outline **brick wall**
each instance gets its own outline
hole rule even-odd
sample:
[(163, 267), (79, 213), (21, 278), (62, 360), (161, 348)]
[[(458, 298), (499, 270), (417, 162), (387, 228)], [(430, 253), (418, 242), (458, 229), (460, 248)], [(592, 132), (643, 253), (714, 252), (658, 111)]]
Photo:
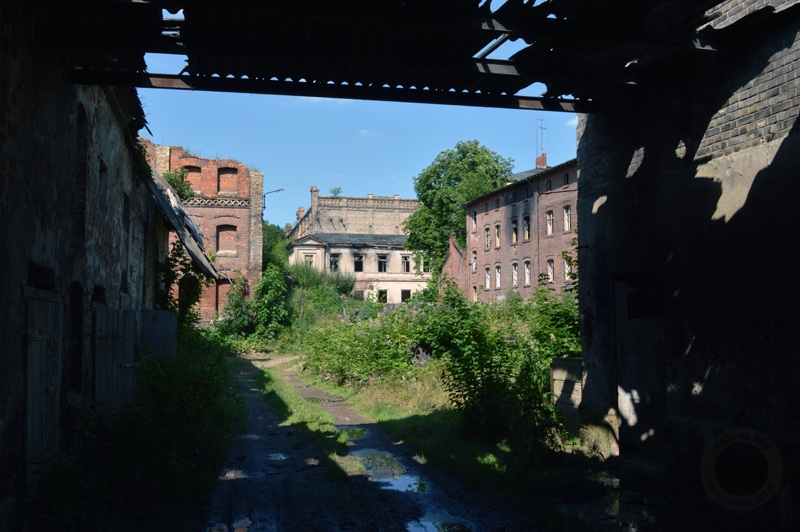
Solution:
[[(597, 113), (579, 118), (578, 135), (581, 299), (585, 375), (581, 419), (595, 431), (593, 438), (605, 439), (609, 452), (647, 456), (663, 465), (666, 477), (686, 482), (697, 477), (696, 462), (709, 442), (722, 428), (749, 427), (781, 442), (781, 452), (797, 453), (796, 409), (777, 405), (800, 405), (800, 396), (790, 377), (800, 370), (796, 329), (800, 283), (792, 273), (800, 267), (799, 255), (788, 248), (798, 235), (792, 216), (800, 191), (796, 175), (799, 150), (797, 117), (800, 106), (800, 46), (795, 17), (772, 16), (767, 27), (752, 26), (722, 38), (719, 52), (693, 56), (627, 97), (602, 102)], [(725, 2), (718, 25), (734, 32), (738, 21), (766, 2)], [(630, 405), (639, 418), (634, 422), (622, 407), (623, 396), (631, 396), (634, 389), (641, 401)]]

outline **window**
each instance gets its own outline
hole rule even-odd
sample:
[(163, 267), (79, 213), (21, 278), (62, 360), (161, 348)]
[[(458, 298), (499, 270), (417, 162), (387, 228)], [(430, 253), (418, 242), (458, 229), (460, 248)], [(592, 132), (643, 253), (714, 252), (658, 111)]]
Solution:
[(486, 226), (485, 231), (485, 249), (487, 252), (490, 248), (491, 242), (490, 228)]
[(401, 290), (401, 302), (404, 302), (411, 298), (411, 290)]
[(478, 295), (477, 286), (473, 286), (473, 301), (476, 302), (478, 301)]
[(475, 273), (477, 272), (477, 251), (472, 250), (472, 255), (471, 261), (472, 267), (472, 272)]
[(565, 186), (569, 184), (569, 174), (567, 173), (565, 173), (563, 178)]
[(388, 255), (378, 255), (378, 272), (387, 272), (388, 259)]
[(219, 254), (236, 255), (236, 236), (237, 228), (232, 225), (221, 225), (217, 227), (216, 250)]
[(473, 210), (471, 215), (472, 227), (472, 232), (475, 232), (477, 229), (477, 211)]
[(486, 266), (485, 271), (485, 281), (484, 285), (487, 290), (490, 288), (491, 284), (491, 277), (490, 268)]
[(546, 235), (548, 236), (552, 236), (553, 234), (553, 211), (547, 211), (546, 214)]
[(387, 303), (388, 298), (388, 294), (387, 290), (378, 290), (377, 293), (377, 302), (380, 303)]
[(495, 290), (499, 290), (501, 287), (501, 266), (497, 265), (495, 268)]
[(523, 217), (523, 232), (525, 241), (530, 240), (531, 233), (530, 235), (531, 228), (530, 223), (530, 217), (531, 216), (527, 215)]
[(551, 180), (547, 180), (546, 183), (546, 189), (547, 191), (551, 191), (552, 189), (552, 184)]
[(571, 278), (571, 274), (572, 272), (570, 263), (566, 260), (564, 260), (564, 279), (568, 282)]
[(517, 200), (517, 195), (516, 191), (513, 191), (512, 194), (512, 202), (514, 202), (514, 204)]
[(217, 192), (220, 194), (237, 194), (237, 168), (218, 168)]
[(555, 275), (554, 268), (554, 260), (552, 259), (548, 259), (547, 262), (547, 279), (550, 283), (554, 282)]
[(530, 286), (531, 282), (531, 265), (530, 261), (525, 261), (524, 266), (524, 282), (525, 286)]
[(495, 228), (495, 248), (499, 248), (501, 244), (501, 230), (500, 225), (496, 225)]
[(361, 254), (356, 254), (353, 256), (354, 262), (354, 272), (363, 272), (363, 255)]
[(568, 232), (571, 231), (571, 207), (568, 205), (563, 207), (563, 216), (564, 228), (564, 232)]
[(499, 209), (500, 205), (500, 200), (501, 199), (497, 198), (495, 200), (495, 209)]
[(340, 255), (338, 254), (331, 254), (330, 257), (330, 261), (329, 268), (331, 272), (339, 271), (339, 267)]
[(306, 266), (313, 267), (314, 259), (313, 261), (314, 257), (313, 254), (305, 254), (304, 257), (304, 262)]
[(515, 244), (518, 242), (518, 222), (515, 218), (511, 223), (512, 223), (512, 243)]
[(410, 273), (411, 268), (410, 267), (411, 262), (410, 258), (411, 257), (407, 255), (403, 255), (401, 258), (401, 271), (404, 273)]
[(518, 264), (516, 263), (512, 263), (512, 286), (516, 288), (518, 285)]

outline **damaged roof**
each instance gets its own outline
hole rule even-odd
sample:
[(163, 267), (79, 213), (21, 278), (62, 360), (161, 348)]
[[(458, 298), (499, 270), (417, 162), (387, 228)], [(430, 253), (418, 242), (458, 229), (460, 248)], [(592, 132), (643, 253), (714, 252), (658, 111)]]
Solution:
[(402, 249), (408, 238), (407, 235), (358, 234), (336, 233), (317, 233), (303, 237), (288, 244), (289, 247), (305, 244), (326, 244), (330, 246), (363, 247), (368, 247), (388, 249)]
[[(713, 0), (508, 0), (504, 2), (473, 0), (297, 0), (292, 2), (183, 0), (40, 0), (33, 3), (39, 11), (43, 35), (49, 45), (61, 49), (104, 51), (113, 59), (112, 64), (75, 60), (71, 76), (76, 83), (277, 94), (587, 112), (607, 98), (625, 96), (691, 60), (742, 46), (742, 37), (767, 28), (778, 20), (796, 20), (796, 14), (778, 13), (771, 7), (763, 6), (732, 24), (717, 28), (712, 22), (718, 17), (720, 2)], [(178, 54), (187, 58), (182, 72), (146, 72), (144, 53)], [(508, 58), (494, 60), (492, 53), (509, 40), (524, 46)], [(545, 93), (529, 97), (535, 83), (545, 84)]]

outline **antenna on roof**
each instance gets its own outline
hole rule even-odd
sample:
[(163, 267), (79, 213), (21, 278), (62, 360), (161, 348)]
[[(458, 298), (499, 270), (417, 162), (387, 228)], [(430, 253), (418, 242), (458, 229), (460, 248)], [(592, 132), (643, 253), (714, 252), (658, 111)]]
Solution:
[(543, 153), (545, 153), (544, 144), (544, 133), (546, 129), (543, 125), (543, 118), (536, 118), (535, 120), (539, 123), (533, 126), (537, 129), (536, 134), (536, 155), (537, 157)]

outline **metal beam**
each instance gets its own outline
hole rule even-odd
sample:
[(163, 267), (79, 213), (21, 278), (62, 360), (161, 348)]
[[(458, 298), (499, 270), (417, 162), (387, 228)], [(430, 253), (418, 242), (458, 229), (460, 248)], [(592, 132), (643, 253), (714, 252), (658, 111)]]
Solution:
[(213, 77), (198, 77), (182, 75), (155, 74), (81, 70), (73, 70), (70, 74), (70, 81), (75, 84), (123, 86), (132, 87), (206, 91), (335, 98), (467, 106), (496, 108), (587, 113), (595, 111), (591, 101), (519, 96), (498, 96), (459, 92), (350, 86), (296, 82), (267, 81)]

